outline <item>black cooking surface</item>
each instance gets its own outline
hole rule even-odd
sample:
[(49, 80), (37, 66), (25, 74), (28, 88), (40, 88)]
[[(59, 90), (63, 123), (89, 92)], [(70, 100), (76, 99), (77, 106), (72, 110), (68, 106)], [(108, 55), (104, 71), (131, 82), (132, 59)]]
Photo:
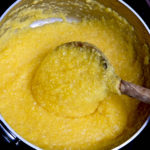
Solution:
[[(121, 150), (150, 150), (150, 122), (149, 124), (140, 135), (134, 141), (124, 148)], [(150, 0), (123, 0), (133, 7), (136, 10), (149, 26), (150, 28)], [(2, 132), (0, 130), (0, 150), (30, 150), (30, 148), (28, 148), (22, 144), (16, 148), (13, 143), (10, 143), (6, 138), (5, 140), (2, 136)], [(16, 1), (14, 0), (3, 0), (5, 1), (0, 1), (0, 15), (14, 2)], [(148, 5), (149, 3), (149, 7)]]

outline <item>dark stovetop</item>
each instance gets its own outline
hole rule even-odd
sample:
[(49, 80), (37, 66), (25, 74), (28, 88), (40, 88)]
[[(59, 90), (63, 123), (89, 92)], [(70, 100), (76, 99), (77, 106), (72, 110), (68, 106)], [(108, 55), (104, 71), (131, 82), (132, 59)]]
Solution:
[[(150, 122), (149, 124), (145, 129), (134, 141), (124, 148), (121, 150), (150, 150), (150, 141), (148, 137), (150, 137)], [(123, 0), (132, 6), (140, 15), (145, 21), (149, 26), (150, 28), (150, 7), (148, 7), (148, 2), (150, 5), (150, 0)], [(25, 148), (24, 146), (21, 147), (16, 149), (12, 144), (8, 144), (2, 137), (0, 132), (0, 150), (29, 150), (29, 148)], [(14, 0), (5, 0), (0, 2), (0, 15), (14, 2), (16, 1)]]

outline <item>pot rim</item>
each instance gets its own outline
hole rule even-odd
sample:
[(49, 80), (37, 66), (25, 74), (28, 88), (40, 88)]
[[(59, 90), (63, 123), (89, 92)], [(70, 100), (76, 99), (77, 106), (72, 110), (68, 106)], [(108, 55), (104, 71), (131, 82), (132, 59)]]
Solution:
[(11, 138), (9, 139), (15, 140), (17, 138), (22, 141), (26, 144), (32, 148), (34, 148), (36, 150), (42, 150), (42, 149), (29, 142), (22, 137), (11, 128), (9, 124), (5, 121), (1, 114), (0, 115), (0, 119), (5, 125), (10, 132), (11, 130), (11, 133), (7, 133), (7, 135)]
[[(118, 150), (122, 148), (127, 145), (137, 137), (145, 128), (148, 124), (150, 120), (150, 115), (138, 131), (127, 140), (125, 142), (118, 146), (112, 149), (113, 150)], [(4, 119), (0, 113), (0, 120), (4, 123), (11, 133), (21, 140), (26, 144), (32, 148), (36, 149), (37, 150), (42, 150), (42, 149), (31, 143), (26, 140), (13, 130), (9, 125)], [(147, 31), (148, 31), (148, 32), (150, 36), (150, 28), (148, 26), (139, 14), (130, 6), (125, 2), (122, 0), (116, 0), (119, 2), (129, 9), (141, 22), (144, 26)], [(20, 2), (23, 0), (17, 0), (13, 3), (12, 3), (0, 17), (0, 23), (1, 21), (12, 8)], [(8, 135), (12, 136), (11, 134)]]
[(150, 35), (150, 27), (148, 27), (148, 25), (146, 23), (138, 13), (128, 4), (122, 0), (118, 0), (118, 1), (130, 10), (141, 22), (144, 26)]

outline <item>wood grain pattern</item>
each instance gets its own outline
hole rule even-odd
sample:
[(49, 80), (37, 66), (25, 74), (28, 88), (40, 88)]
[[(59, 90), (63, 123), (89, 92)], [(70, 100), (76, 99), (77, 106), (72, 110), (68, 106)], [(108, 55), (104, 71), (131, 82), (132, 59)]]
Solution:
[(120, 89), (121, 93), (129, 96), (139, 100), (145, 103), (146, 103), (150, 104), (150, 89), (145, 88), (141, 86), (137, 85), (134, 84), (123, 80), (121, 80), (120, 87)]

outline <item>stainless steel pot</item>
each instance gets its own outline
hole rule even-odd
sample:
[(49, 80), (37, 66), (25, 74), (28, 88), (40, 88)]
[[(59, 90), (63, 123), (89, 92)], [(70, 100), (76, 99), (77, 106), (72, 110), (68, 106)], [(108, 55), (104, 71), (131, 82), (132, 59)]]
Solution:
[[(147, 44), (150, 49), (150, 30), (148, 27), (139, 15), (127, 4), (122, 0), (94, 0), (98, 2), (99, 2), (107, 7), (111, 8), (127, 19), (130, 24), (134, 27), (138, 38), (141, 43), (147, 43)], [(68, 18), (69, 19), (79, 21), (82, 17), (86, 15), (93, 16), (93, 15), (98, 18), (99, 17), (99, 13), (98, 9), (94, 9), (96, 10), (91, 12), (91, 11), (85, 7), (81, 7), (85, 9), (80, 9), (80, 5), (74, 5), (74, 2), (79, 2), (82, 6), (86, 0), (43, 0), (47, 5), (48, 7), (43, 7), (40, 3), (34, 4), (34, 7), (41, 7), (46, 10), (47, 8), (48, 10), (50, 5), (51, 6), (56, 5), (57, 9), (53, 8), (53, 11), (62, 11), (66, 13)], [(24, 145), (24, 146), (34, 148), (32, 149), (41, 150), (38, 147), (30, 143), (24, 139), (13, 130), (7, 123), (1, 115), (0, 116), (0, 128), (4, 137), (8, 142), (12, 142), (17, 146), (25, 144)], [(125, 141), (121, 141), (119, 147), (118, 145), (114, 145), (115, 148), (112, 150), (117, 150), (122, 148), (128, 144), (138, 136), (148, 124), (150, 118), (149, 116), (150, 110), (150, 106), (141, 103), (139, 107), (139, 117), (143, 120), (142, 124), (135, 125), (137, 129), (137, 132), (132, 133), (132, 135)], [(1, 17), (0, 20), (0, 29), (4, 28), (7, 32), (7, 28), (5, 29), (5, 24), (8, 19), (12, 17), (17, 17), (17, 11), (16, 13), (14, 12), (17, 8), (21, 8), (22, 6), (31, 7), (33, 3), (32, 4), (33, 0), (18, 0), (10, 6)], [(150, 78), (149, 78), (145, 76), (145, 78), (147, 82), (145, 82), (145, 86), (150, 87)], [(38, 20), (36, 20), (30, 24), (31, 27), (38, 26), (38, 22), (35, 22)], [(150, 72), (150, 65), (145, 66), (145, 72)], [(3, 36), (4, 33), (1, 33), (0, 36)], [(20, 18), (20, 19), (25, 20), (25, 19)], [(66, 3), (61, 3), (64, 2)]]

